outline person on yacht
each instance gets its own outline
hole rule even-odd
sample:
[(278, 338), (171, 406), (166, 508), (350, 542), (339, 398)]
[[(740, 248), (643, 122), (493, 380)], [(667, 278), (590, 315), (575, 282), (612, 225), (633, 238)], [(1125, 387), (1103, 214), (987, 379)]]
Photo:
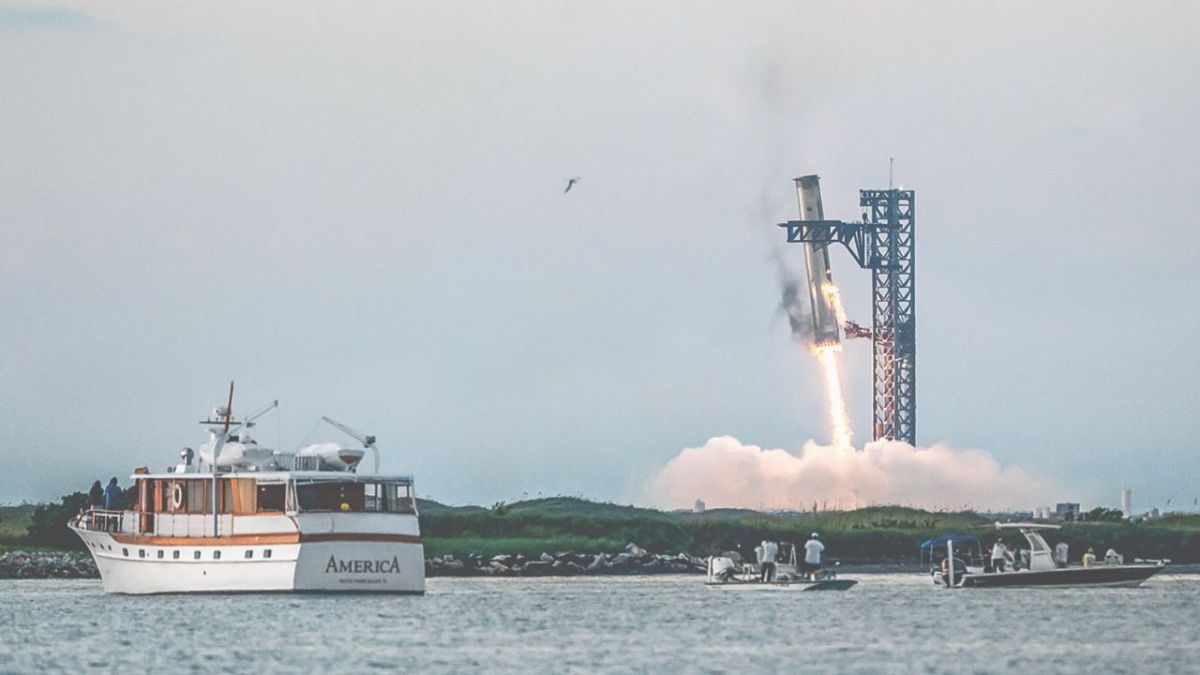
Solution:
[(117, 477), (112, 477), (104, 491), (104, 506), (105, 510), (119, 510), (124, 504), (124, 494), (118, 483)]
[(93, 482), (88, 494), (88, 504), (90, 508), (99, 509), (103, 507), (104, 503), (104, 489), (100, 481), (97, 480)]
[(1007, 550), (1002, 539), (998, 539), (992, 548), (991, 555), (991, 560), (993, 572), (1004, 572), (1006, 564)]

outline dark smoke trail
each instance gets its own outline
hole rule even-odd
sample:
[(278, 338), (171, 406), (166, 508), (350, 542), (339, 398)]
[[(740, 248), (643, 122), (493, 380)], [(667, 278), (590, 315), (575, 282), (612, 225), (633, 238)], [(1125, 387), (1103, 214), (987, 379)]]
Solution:
[(778, 249), (773, 249), (773, 260), (776, 266), (780, 285), (781, 297), (778, 311), (787, 317), (790, 327), (792, 338), (796, 341), (803, 344), (811, 344), (813, 333), (813, 325), (809, 307), (810, 300), (807, 293), (807, 285), (803, 283), (791, 273)]

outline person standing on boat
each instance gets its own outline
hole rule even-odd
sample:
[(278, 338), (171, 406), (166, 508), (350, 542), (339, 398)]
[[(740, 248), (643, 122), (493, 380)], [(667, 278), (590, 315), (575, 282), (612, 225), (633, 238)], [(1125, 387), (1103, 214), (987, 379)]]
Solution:
[(122, 507), (124, 500), (124, 494), (118, 483), (117, 477), (112, 477), (104, 491), (104, 510), (117, 510)]
[[(103, 497), (103, 506), (106, 511), (113, 511), (121, 509), (123, 505), (123, 493), (119, 485), (116, 477), (112, 477), (104, 490)], [(105, 517), (107, 531), (115, 531), (120, 529), (120, 516), (109, 514)]]
[(91, 509), (101, 509), (104, 505), (105, 491), (100, 481), (97, 480), (93, 482), (88, 494), (88, 504)]
[(1055, 546), (1054, 553), (1054, 559), (1057, 567), (1061, 568), (1065, 568), (1068, 566), (1069, 554), (1069, 544), (1065, 541), (1061, 541)]
[(761, 582), (768, 583), (774, 580), (776, 565), (776, 561), (778, 554), (778, 545), (774, 542), (764, 540), (761, 544), (762, 555), (761, 558)]
[(821, 566), (821, 558), (825, 547), (820, 540), (818, 532), (813, 532), (810, 539), (806, 542), (805, 547), (804, 571), (809, 577), (814, 579)]
[(998, 539), (992, 548), (991, 557), (993, 572), (1005, 572), (1007, 550), (1002, 539)]
[(1093, 549), (1089, 547), (1084, 555), (1083, 554), (1082, 561), (1083, 567), (1087, 568), (1090, 567), (1096, 563), (1096, 557)]

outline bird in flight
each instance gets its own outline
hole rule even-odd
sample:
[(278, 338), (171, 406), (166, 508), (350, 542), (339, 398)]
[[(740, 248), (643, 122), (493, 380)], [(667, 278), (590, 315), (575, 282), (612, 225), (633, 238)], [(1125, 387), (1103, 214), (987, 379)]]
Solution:
[(563, 195), (570, 191), (575, 184), (582, 179), (579, 177), (572, 177), (574, 178), (569, 178), (565, 189)]

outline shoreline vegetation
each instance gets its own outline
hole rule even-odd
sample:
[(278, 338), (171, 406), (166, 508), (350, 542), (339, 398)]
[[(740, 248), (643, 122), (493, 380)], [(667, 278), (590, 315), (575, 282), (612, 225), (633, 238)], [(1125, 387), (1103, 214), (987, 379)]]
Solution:
[[(742, 509), (713, 509), (703, 512), (668, 512), (560, 496), (490, 506), (449, 506), (425, 499), (418, 502), (428, 575), (528, 576), (598, 574), (703, 573), (705, 556), (732, 550), (752, 559), (754, 546), (764, 539), (802, 544), (814, 530), (821, 533), (829, 557), (850, 568), (887, 570), (919, 567), (919, 543), (944, 531), (979, 536), (986, 542), (996, 535), (993, 518), (971, 512), (932, 512), (902, 507), (872, 507), (849, 511), (765, 513)], [(94, 564), (65, 524), (84, 502), (78, 492), (51, 505), (0, 506), (0, 578), (30, 578), (94, 576)], [(1112, 547), (1129, 558), (1170, 558), (1174, 564), (1200, 564), (1200, 515), (1168, 514), (1157, 519), (1137, 522), (1115, 521), (1062, 523), (1062, 529), (1046, 534), (1051, 544), (1066, 539), (1075, 561), (1088, 546), (1100, 551)]]

